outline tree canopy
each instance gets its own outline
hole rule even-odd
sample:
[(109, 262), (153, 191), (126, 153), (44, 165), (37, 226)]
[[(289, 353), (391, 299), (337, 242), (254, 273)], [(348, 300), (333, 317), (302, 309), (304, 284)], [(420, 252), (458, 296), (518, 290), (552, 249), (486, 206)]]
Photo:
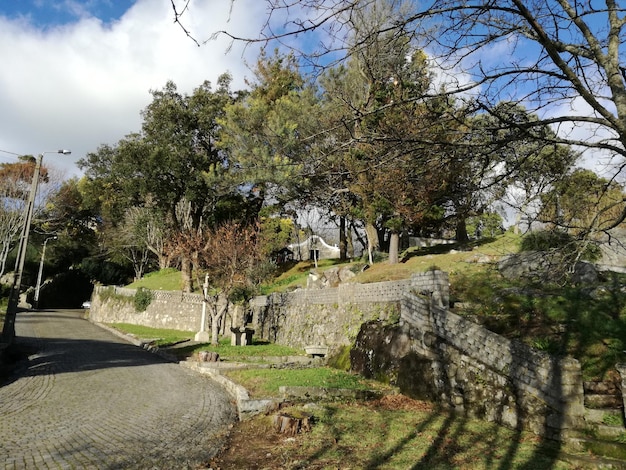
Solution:
[[(222, 31), (234, 40), (265, 43), (298, 44), (298, 40), (314, 35), (318, 47), (307, 47), (298, 52), (301, 61), (321, 73), (341, 62), (353, 61), (362, 51), (353, 44), (353, 21), (378, 9), (387, 8), (396, 13), (370, 30), (357, 44), (365, 48), (369, 40), (406, 33), (425, 51), (445, 94), (465, 104), (469, 113), (486, 112), (505, 127), (510, 127), (507, 113), (502, 114), (501, 102), (521, 104), (536, 118), (516, 128), (527, 133), (539, 133), (548, 127), (552, 131), (541, 138), (547, 143), (572, 147), (589, 164), (595, 165), (607, 179), (623, 184), (622, 171), (626, 162), (626, 66), (624, 53), (626, 10), (616, 1), (580, 2), (561, 0), (554, 2), (507, 0), (497, 2), (482, 0), (436, 0), (423, 4), (398, 0), (377, 0), (353, 2), (339, 2), (328, 0), (302, 0), (296, 8), (268, 0), (268, 17), (263, 30), (244, 38)], [(612, 223), (605, 225), (605, 231), (620, 224), (626, 217), (626, 212), (616, 213)], [(174, 11), (175, 20), (184, 25), (183, 13)]]

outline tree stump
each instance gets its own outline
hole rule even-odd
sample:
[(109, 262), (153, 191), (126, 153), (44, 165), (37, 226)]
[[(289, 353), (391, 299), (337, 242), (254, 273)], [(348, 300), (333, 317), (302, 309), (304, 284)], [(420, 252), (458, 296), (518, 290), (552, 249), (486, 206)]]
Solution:
[(217, 362), (220, 360), (219, 355), (218, 353), (209, 351), (199, 351), (198, 355), (200, 363), (201, 362)]
[(292, 415), (279, 413), (279, 414), (274, 415), (273, 420), (274, 428), (276, 432), (293, 436), (302, 432), (310, 432), (312, 425), (313, 419), (312, 415), (304, 414), (297, 416)]

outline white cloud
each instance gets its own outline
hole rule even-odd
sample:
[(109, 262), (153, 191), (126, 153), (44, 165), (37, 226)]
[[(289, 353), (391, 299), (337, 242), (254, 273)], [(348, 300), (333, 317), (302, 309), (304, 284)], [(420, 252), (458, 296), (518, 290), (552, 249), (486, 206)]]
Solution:
[[(60, 148), (71, 148), (72, 157), (46, 156), (46, 164), (64, 167), (69, 175), (79, 173), (74, 162), (103, 143), (113, 144), (125, 135), (140, 129), (140, 111), (152, 100), (148, 90), (162, 88), (168, 80), (173, 80), (181, 92), (189, 93), (208, 78), (214, 84), (220, 74), (229, 71), (234, 77), (233, 89), (244, 88), (244, 78), (251, 74), (244, 64), (242, 44), (237, 44), (227, 53), (229, 41), (224, 37), (199, 47), (174, 23), (171, 4), (162, 0), (138, 0), (119, 20), (109, 24), (85, 15), (78, 22), (44, 30), (37, 30), (25, 19), (11, 21), (0, 16), (0, 130), (0, 149), (22, 154), (33, 154)], [(259, 31), (264, 17), (263, 2), (244, 0), (235, 2), (231, 13), (231, 0), (197, 0), (183, 18), (186, 28), (200, 40), (206, 39), (215, 31), (223, 29), (253, 35)], [(245, 52), (249, 63), (254, 63), (257, 49), (250, 47)], [(5, 153), (1, 161), (7, 161)]]

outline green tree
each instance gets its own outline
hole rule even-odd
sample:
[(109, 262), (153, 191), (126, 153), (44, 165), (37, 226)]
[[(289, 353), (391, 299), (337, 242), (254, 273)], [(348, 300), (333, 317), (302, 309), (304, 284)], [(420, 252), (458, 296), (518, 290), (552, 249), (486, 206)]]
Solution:
[(47, 257), (50, 261), (54, 260), (57, 271), (62, 271), (80, 265), (83, 259), (97, 254), (99, 250), (98, 245), (98, 238), (99, 220), (98, 213), (86, 202), (84, 191), (86, 179), (72, 178), (63, 182), (57, 192), (51, 196), (45, 210), (44, 222), (40, 224), (41, 231), (48, 234), (56, 234), (59, 238), (50, 247)]
[(250, 90), (242, 99), (231, 103), (226, 107), (224, 116), (218, 120), (221, 127), (220, 146), (229, 153), (229, 164), (236, 168), (236, 176), (243, 184), (252, 188), (261, 203), (268, 201), (275, 205), (278, 211), (291, 202), (303, 199), (308, 192), (310, 178), (315, 169), (315, 160), (311, 158), (312, 136), (319, 131), (317, 120), (318, 111), (316, 90), (301, 74), (293, 55), (283, 56), (276, 51), (270, 57), (263, 50), (256, 64), (254, 81), (249, 82)]
[(373, 262), (372, 251), (380, 246), (380, 234), (389, 233), (390, 262), (398, 262), (399, 233), (409, 225), (419, 224), (434, 202), (437, 194), (433, 189), (439, 186), (433, 179), (443, 173), (431, 171), (440, 150), (433, 143), (433, 132), (437, 132), (436, 120), (445, 121), (445, 114), (436, 109), (426, 95), (432, 79), (425, 55), (413, 45), (410, 34), (405, 31), (391, 33), (385, 32), (385, 25), (394, 24), (410, 12), (403, 10), (396, 10), (391, 2), (377, 1), (351, 19), (350, 57), (346, 63), (328, 71), (321, 81), (325, 94), (326, 117), (333, 120), (325, 124), (334, 138), (330, 140), (331, 149), (324, 152), (333, 156), (327, 160), (329, 166), (327, 170), (338, 175), (331, 182), (333, 192), (341, 197), (336, 199), (335, 209), (341, 217), (346, 215), (345, 201), (352, 203), (351, 213), (362, 219), (366, 227), (369, 259)]
[[(163, 89), (152, 91), (153, 100), (142, 113), (143, 121), (141, 133), (129, 135), (114, 147), (104, 146), (80, 162), (93, 187), (90, 193), (98, 196), (100, 205), (111, 218), (107, 222), (114, 227), (128, 208), (136, 206), (150, 206), (161, 212), (168, 231), (173, 233), (183, 230), (186, 223), (192, 229), (198, 229), (202, 223), (214, 222), (222, 200), (231, 198), (236, 189), (225, 175), (229, 172), (229, 163), (224, 152), (217, 148), (216, 142), (219, 129), (218, 119), (223, 116), (226, 105), (236, 99), (230, 90), (231, 77), (225, 73), (218, 80), (217, 90), (213, 91), (210, 82), (205, 82), (189, 95), (179, 93), (174, 83), (168, 82)], [(180, 262), (185, 291), (192, 290), (192, 267), (193, 253), (180, 252)], [(188, 205), (184, 213), (176, 210), (184, 200)]]
[(567, 174), (554, 184), (553, 188), (542, 196), (539, 219), (553, 229), (563, 231), (582, 238), (592, 234), (606, 233), (613, 227), (613, 223), (626, 206), (626, 195), (622, 186), (616, 183), (601, 177), (591, 170), (579, 168)]

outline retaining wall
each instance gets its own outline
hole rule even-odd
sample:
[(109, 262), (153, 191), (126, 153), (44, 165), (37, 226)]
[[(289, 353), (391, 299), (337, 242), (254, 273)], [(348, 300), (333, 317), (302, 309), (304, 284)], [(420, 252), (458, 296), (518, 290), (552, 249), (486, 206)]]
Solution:
[(188, 294), (180, 292), (164, 291), (151, 291), (153, 298), (144, 312), (137, 311), (134, 304), (134, 298), (136, 290), (111, 286), (107, 287), (97, 286), (94, 290), (89, 314), (91, 320), (102, 323), (127, 323), (149, 327), (181, 330), (186, 331), (199, 331), (202, 311), (202, 295)]
[[(449, 311), (449, 287), (447, 273), (432, 271), (414, 276), (408, 280), (368, 284), (343, 284), (336, 288), (308, 289), (254, 298), (250, 304), (256, 336), (298, 348), (313, 345), (326, 345), (331, 351), (345, 345), (353, 346), (351, 357), (354, 369), (365, 375), (391, 377), (406, 393), (431, 399), (465, 413), (501, 423), (514, 428), (523, 428), (557, 439), (569, 428), (580, 427), (583, 421), (584, 397), (580, 364), (572, 358), (556, 358), (517, 342), (508, 340)], [(136, 312), (132, 301), (135, 290), (117, 289), (112, 292), (97, 288), (93, 295), (91, 318), (102, 323), (122, 322), (192, 331), (199, 330), (202, 296), (177, 293), (154, 292), (154, 299), (144, 312)]]
[(335, 288), (315, 289), (302, 289), (287, 293), (276, 293), (269, 296), (256, 297), (250, 302), (256, 336), (293, 347), (302, 348), (309, 345), (321, 345), (328, 346), (331, 352), (342, 346), (352, 345), (363, 323), (374, 320), (386, 323), (396, 323), (400, 317), (400, 304), (405, 293), (411, 290), (424, 293), (435, 298), (439, 305), (448, 305), (449, 285), (447, 275), (440, 271), (430, 271), (404, 280), (366, 284), (344, 283)]
[(470, 414), (496, 421), (514, 428), (524, 428), (552, 438), (561, 438), (564, 430), (581, 427), (584, 422), (584, 394), (581, 368), (578, 361), (569, 357), (555, 357), (532, 348), (520, 342), (506, 339), (433, 303), (430, 299), (407, 292), (401, 304), (401, 319), (400, 328), (408, 329), (412, 338), (412, 350), (431, 361), (429, 365), (433, 378), (431, 390), (437, 395), (438, 401)]

